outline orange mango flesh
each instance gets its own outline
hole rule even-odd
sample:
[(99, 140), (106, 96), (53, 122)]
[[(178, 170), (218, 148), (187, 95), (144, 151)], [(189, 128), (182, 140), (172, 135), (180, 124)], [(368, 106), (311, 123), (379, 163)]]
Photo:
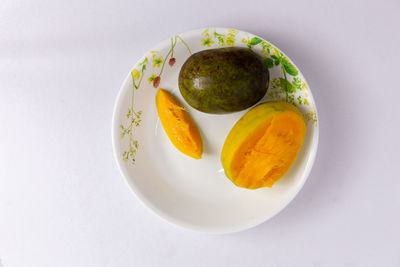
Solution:
[(197, 159), (201, 159), (203, 148), (201, 137), (197, 127), (185, 109), (174, 96), (164, 89), (159, 89), (156, 95), (156, 104), (159, 117), (164, 129), (173, 145), (180, 151), (188, 156)]
[(227, 176), (237, 186), (249, 189), (255, 189), (263, 187), (272, 187), (274, 183), (283, 177), (293, 164), (302, 146), (306, 132), (306, 125), (302, 115), (298, 109), (292, 105), (285, 102), (268, 102), (260, 105), (252, 109), (242, 117), (232, 129), (225, 142), (221, 155), (221, 160)]

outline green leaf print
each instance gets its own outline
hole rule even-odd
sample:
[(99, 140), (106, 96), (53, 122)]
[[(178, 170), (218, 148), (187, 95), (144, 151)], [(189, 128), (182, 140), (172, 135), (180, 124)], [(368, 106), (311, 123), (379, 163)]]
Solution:
[(296, 76), (298, 75), (298, 71), (297, 70), (294, 66), (294, 65), (289, 62), (286, 58), (282, 57), (281, 60), (281, 62), (283, 66), (287, 73), (291, 75), (292, 76)]
[(280, 58), (275, 55), (271, 55), (271, 57), (274, 61), (275, 66), (278, 66), (280, 63)]
[(272, 59), (266, 57), (262, 59), (264, 59), (264, 62), (267, 68), (272, 68), (274, 65), (274, 63)]
[(287, 79), (283, 78), (279, 78), (280, 80), (281, 86), (283, 90), (287, 93), (294, 93), (295, 91), (293, 86)]
[(253, 46), (254, 46), (262, 42), (262, 39), (261, 39), (257, 37), (253, 37), (250, 41), (249, 44)]

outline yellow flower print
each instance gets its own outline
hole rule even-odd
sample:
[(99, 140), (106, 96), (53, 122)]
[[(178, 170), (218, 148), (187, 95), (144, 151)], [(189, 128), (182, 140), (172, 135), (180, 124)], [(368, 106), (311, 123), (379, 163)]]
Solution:
[(235, 43), (235, 37), (233, 36), (234, 37), (228, 36), (226, 40), (226, 44), (229, 45), (234, 45)]
[(135, 81), (139, 80), (140, 76), (140, 73), (137, 69), (133, 69), (131, 72), (131, 74), (133, 78)]
[(237, 30), (229, 29), (228, 31), (226, 43), (228, 45), (234, 45), (235, 43), (235, 38), (238, 32)]
[(264, 47), (262, 47), (261, 53), (266, 54), (264, 55), (269, 55), (270, 53), (271, 52)]
[(309, 103), (307, 99), (304, 99), (304, 105), (309, 105)]
[(206, 46), (209, 47), (215, 42), (209, 37), (201, 39), (202, 43), (202, 46)]
[(304, 115), (306, 120), (309, 121), (311, 120), (315, 127), (319, 126), (318, 125), (317, 116), (315, 110), (316, 109), (314, 109), (310, 111)]
[(154, 74), (150, 77), (149, 77), (148, 81), (150, 84), (154, 82), (153, 81), (157, 78), (157, 75)]
[(228, 29), (229, 34), (233, 34), (235, 35), (239, 32), (236, 30), (232, 29)]
[(157, 58), (155, 57), (153, 57), (153, 67), (160, 67), (160, 63), (161, 64), (164, 62), (161, 56)]
[(273, 46), (272, 51), (275, 56), (280, 56), (280, 52), (275, 48)]
[(303, 101), (302, 103), (302, 97), (299, 95), (297, 98), (299, 105), (302, 105)]

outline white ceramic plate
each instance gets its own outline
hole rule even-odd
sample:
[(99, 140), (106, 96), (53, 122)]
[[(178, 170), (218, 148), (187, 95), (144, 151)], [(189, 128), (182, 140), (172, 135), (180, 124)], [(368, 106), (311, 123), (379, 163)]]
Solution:
[[(180, 34), (162, 42), (142, 57), (136, 64), (123, 83), (116, 101), (113, 118), (112, 133), (114, 152), (119, 168), (132, 190), (144, 204), (161, 217), (174, 224), (197, 231), (212, 233), (225, 233), (243, 230), (257, 225), (276, 215), (292, 200), (302, 187), (310, 172), (315, 158), (318, 141), (317, 111), (311, 92), (304, 78), (292, 61), (272, 44), (252, 34), (238, 30), (222, 28), (204, 28)], [(287, 174), (271, 188), (248, 190), (237, 187), (225, 176), (220, 160), (220, 152), (226, 136), (235, 123), (248, 110), (226, 115), (215, 115), (202, 113), (188, 106), (179, 93), (178, 76), (181, 67), (190, 54), (206, 49), (229, 46), (248, 47), (265, 58), (270, 72), (270, 83), (268, 91), (262, 102), (273, 100), (285, 100), (294, 104), (303, 112), (307, 122), (307, 132), (304, 144), (295, 163)], [(171, 144), (159, 121), (155, 104), (156, 87), (167, 89), (175, 95), (187, 109), (201, 131), (204, 147), (203, 159), (196, 160), (182, 154)]]

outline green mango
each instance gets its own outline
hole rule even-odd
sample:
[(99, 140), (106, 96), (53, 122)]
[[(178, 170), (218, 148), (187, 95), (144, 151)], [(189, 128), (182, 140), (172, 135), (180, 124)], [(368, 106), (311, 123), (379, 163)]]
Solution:
[(179, 88), (183, 97), (189, 105), (198, 110), (207, 113), (221, 114), (239, 111), (249, 108), (263, 98), (267, 91), (269, 80), (269, 72), (261, 57), (260, 57), (248, 48), (231, 47), (227, 48), (223, 48), (204, 50), (190, 56), (183, 65), (180, 71), (179, 78)]

